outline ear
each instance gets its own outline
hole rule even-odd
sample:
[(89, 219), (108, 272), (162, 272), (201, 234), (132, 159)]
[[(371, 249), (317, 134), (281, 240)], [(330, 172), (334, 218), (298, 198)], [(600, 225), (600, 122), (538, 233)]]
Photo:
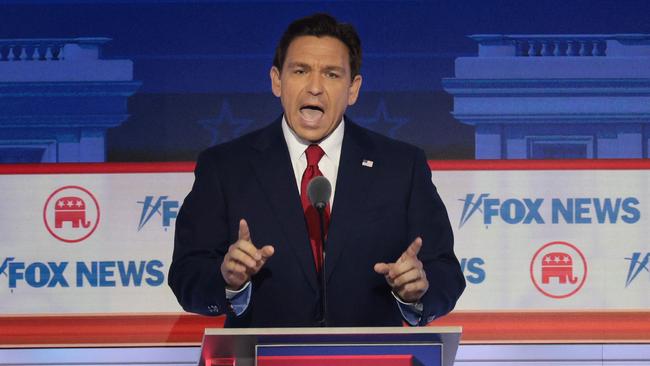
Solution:
[(357, 99), (359, 95), (360, 88), (362, 84), (362, 76), (360, 75), (356, 75), (352, 81), (352, 82), (349, 87), (348, 93), (348, 105), (350, 106), (356, 103)]
[(270, 75), (272, 90), (273, 94), (277, 97), (281, 97), (281, 85), (280, 72), (277, 67), (273, 66), (270, 70)]

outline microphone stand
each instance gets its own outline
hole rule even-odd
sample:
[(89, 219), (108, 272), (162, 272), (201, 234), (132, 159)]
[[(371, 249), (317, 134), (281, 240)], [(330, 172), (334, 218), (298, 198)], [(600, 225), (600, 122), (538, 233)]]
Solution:
[(322, 319), (318, 322), (321, 327), (327, 327), (327, 306), (326, 285), (325, 262), (326, 250), (325, 245), (324, 214), (324, 210), (326, 206), (324, 203), (320, 202), (315, 205), (315, 206), (319, 214), (320, 233), (322, 256), (321, 270), (320, 277), (320, 287), (321, 295)]

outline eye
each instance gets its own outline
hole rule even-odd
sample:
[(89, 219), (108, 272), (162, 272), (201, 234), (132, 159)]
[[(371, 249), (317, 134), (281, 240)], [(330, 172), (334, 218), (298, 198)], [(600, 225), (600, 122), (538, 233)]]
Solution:
[(331, 79), (336, 79), (340, 77), (337, 73), (333, 72), (328, 72), (327, 71), (326, 76)]
[(306, 73), (305, 70), (301, 69), (296, 69), (292, 72), (297, 75), (302, 75)]

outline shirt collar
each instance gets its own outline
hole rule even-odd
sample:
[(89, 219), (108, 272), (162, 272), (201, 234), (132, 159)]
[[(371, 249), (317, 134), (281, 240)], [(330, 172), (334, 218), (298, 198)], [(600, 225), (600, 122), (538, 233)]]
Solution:
[[(342, 118), (341, 122), (331, 134), (317, 144), (324, 150), (326, 156), (336, 162), (338, 162), (340, 158), (342, 144), (344, 133), (345, 118)], [(299, 137), (289, 126), (284, 116), (283, 115), (282, 124), (282, 129), (285, 140), (287, 144), (291, 160), (295, 161), (299, 160), (307, 148), (312, 143)]]

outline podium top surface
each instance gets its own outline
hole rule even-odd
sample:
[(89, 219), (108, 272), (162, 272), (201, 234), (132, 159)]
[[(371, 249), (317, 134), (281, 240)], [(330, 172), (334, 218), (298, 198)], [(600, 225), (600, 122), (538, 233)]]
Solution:
[(204, 336), (241, 336), (252, 335), (256, 336), (275, 335), (344, 335), (383, 334), (457, 334), (462, 333), (462, 327), (458, 326), (450, 327), (436, 327), (431, 326), (427, 327), (321, 327), (313, 328), (309, 327), (287, 328), (206, 328)]

